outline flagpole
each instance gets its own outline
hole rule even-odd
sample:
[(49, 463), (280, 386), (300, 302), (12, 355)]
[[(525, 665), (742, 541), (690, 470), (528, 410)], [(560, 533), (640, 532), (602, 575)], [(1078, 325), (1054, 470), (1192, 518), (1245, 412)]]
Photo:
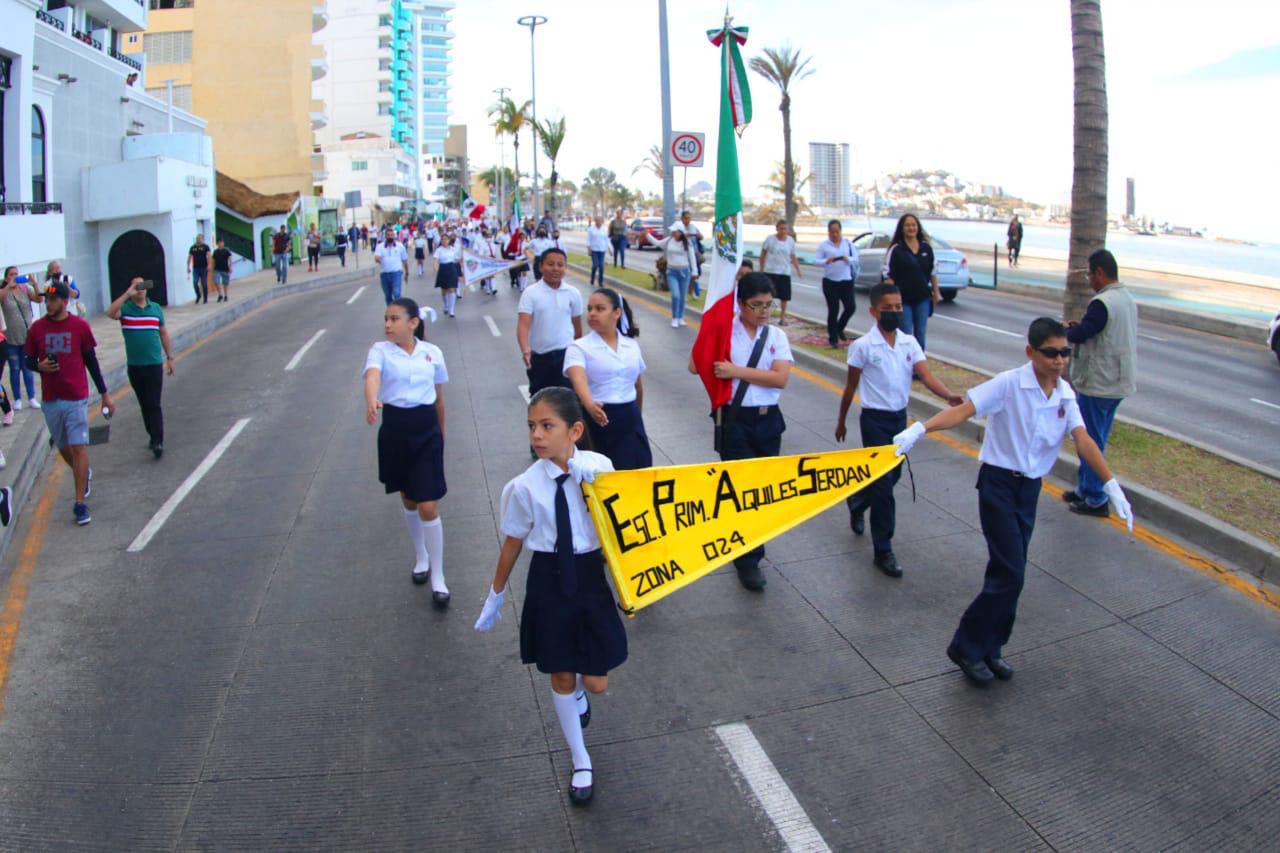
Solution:
[(672, 159), (670, 149), (672, 131), (667, 12), (666, 0), (659, 0), (659, 26), (661, 91), (663, 166), (663, 225), (668, 228), (675, 220), (674, 180)]

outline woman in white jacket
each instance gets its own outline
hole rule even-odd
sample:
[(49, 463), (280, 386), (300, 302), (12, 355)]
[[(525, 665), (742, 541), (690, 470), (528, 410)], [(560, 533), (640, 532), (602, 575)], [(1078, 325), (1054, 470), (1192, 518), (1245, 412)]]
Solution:
[(674, 230), (663, 240), (654, 240), (647, 230), (643, 233), (648, 243), (661, 249), (666, 260), (668, 285), (671, 293), (672, 309), (672, 328), (684, 325), (684, 311), (687, 292), (690, 282), (696, 278), (696, 258), (691, 242), (683, 230)]

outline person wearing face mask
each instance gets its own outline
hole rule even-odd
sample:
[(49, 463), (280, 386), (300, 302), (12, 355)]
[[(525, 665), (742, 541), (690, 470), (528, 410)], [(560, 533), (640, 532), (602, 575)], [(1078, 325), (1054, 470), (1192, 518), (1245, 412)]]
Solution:
[[(847, 380), (840, 404), (835, 436), (836, 442), (843, 442), (846, 436), (846, 417), (856, 391), (861, 387), (860, 431), (863, 447), (887, 445), (907, 427), (907, 411), (913, 374), (918, 376), (928, 389), (954, 406), (964, 401), (931, 373), (923, 350), (911, 334), (900, 330), (903, 314), (902, 296), (893, 284), (878, 284), (870, 290), (870, 313), (877, 324), (849, 347)], [(903, 571), (892, 550), (896, 511), (893, 489), (901, 474), (899, 467), (847, 499), (853, 533), (861, 536), (865, 530), (864, 515), (870, 508), (875, 567), (891, 577), (901, 577)]]

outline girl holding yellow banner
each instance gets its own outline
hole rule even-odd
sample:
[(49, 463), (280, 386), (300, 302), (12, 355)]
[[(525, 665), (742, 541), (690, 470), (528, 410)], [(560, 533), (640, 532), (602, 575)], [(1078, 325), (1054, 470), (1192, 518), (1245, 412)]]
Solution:
[(600, 693), (608, 688), (608, 672), (627, 660), (627, 638), (605, 575), (600, 542), (579, 483), (614, 468), (606, 456), (575, 448), (586, 428), (583, 412), (573, 391), (554, 386), (535, 393), (528, 410), (529, 437), (538, 460), (504, 487), (501, 500), (501, 530), (505, 536), (491, 589), (474, 629), (486, 633), (500, 619), (508, 578), (525, 543), (533, 550), (520, 626), (521, 661), (551, 676), (554, 707), (574, 763), (569, 796), (574, 805), (589, 803), (593, 793), (592, 763), (584, 744), (583, 729), (590, 721), (590, 707), (585, 691)]

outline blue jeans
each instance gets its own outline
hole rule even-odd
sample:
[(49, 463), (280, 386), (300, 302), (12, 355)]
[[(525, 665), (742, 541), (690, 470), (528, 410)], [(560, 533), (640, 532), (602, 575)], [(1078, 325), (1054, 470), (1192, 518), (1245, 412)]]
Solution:
[(273, 265), (276, 272), (278, 283), (287, 283), (287, 278), (290, 256), (288, 253), (277, 253), (273, 255)]
[(932, 312), (931, 300), (927, 298), (925, 300), (915, 303), (903, 303), (903, 315), (900, 328), (904, 331), (914, 336), (923, 351), (926, 347), (926, 330), (929, 317)]
[(34, 380), (34, 372), (27, 367), (23, 355), (23, 345), (16, 345), (7, 341), (3, 343), (4, 351), (4, 357), (9, 366), (13, 399), (15, 403), (22, 401), (21, 384), (19, 376), (20, 371), (26, 387), (28, 401), (35, 399)]
[(209, 271), (207, 267), (193, 267), (192, 272), (196, 300), (198, 301), (202, 298), (207, 302), (208, 290), (208, 275)]
[[(1083, 394), (1077, 394), (1078, 405), (1088, 434), (1098, 446), (1100, 450), (1105, 450), (1115, 415), (1121, 400), (1117, 399), (1096, 397)], [(1104, 483), (1099, 477), (1082, 459), (1079, 466), (1077, 493), (1089, 506), (1096, 507), (1106, 503), (1108, 498), (1103, 488)]]
[(625, 237), (612, 237), (611, 241), (613, 249), (613, 266), (620, 266), (625, 269), (625, 254), (627, 246), (627, 241)]
[(598, 271), (600, 287), (604, 285), (605, 251), (591, 251), (591, 281), (594, 285)]
[(398, 270), (391, 272), (382, 272), (380, 275), (380, 281), (386, 304), (389, 304), (396, 299), (401, 298), (402, 274), (402, 270)]
[(671, 292), (672, 314), (673, 319), (683, 319), (684, 311), (688, 285), (690, 278), (690, 270), (686, 268), (674, 268), (668, 267), (667, 274), (668, 284)]

